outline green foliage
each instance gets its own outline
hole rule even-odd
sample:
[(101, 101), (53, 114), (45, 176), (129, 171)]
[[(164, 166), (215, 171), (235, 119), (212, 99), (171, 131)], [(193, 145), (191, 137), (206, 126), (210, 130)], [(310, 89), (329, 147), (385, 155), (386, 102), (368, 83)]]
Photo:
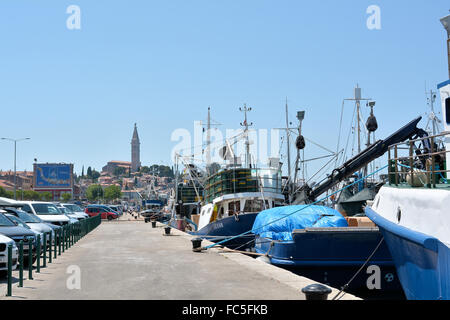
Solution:
[(89, 201), (94, 201), (99, 199), (103, 197), (103, 190), (101, 186), (97, 184), (91, 184), (86, 190), (86, 196)]
[(86, 177), (95, 181), (100, 177), (100, 173), (94, 169), (93, 169), (90, 167), (88, 167)]
[(40, 195), (40, 200), (45, 201), (51, 201), (53, 197), (51, 192), (41, 192)]
[(174, 173), (171, 167), (163, 165), (155, 165), (157, 164), (150, 166), (149, 173), (155, 172), (154, 173), (160, 177), (165, 177), (174, 178)]
[(106, 187), (104, 191), (104, 197), (108, 200), (114, 200), (122, 197), (121, 189), (119, 186), (115, 185), (111, 185), (111, 186)]
[(140, 172), (143, 173), (150, 173), (150, 168), (147, 166), (141, 166), (139, 169)]
[(0, 197), (11, 198), (9, 199), (14, 199), (14, 193), (15, 192), (6, 190), (2, 187), (0, 187)]
[(63, 193), (61, 196), (63, 201), (66, 202), (68, 202), (70, 199), (71, 201), (72, 195), (69, 193)]
[(120, 176), (125, 174), (126, 173), (126, 169), (123, 167), (116, 167), (113, 172), (114, 175), (116, 176)]

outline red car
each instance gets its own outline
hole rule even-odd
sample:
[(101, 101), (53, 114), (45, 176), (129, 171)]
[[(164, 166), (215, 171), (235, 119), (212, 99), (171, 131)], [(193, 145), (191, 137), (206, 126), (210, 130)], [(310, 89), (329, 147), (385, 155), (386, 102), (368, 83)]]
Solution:
[(86, 207), (85, 212), (86, 213), (91, 217), (96, 216), (101, 213), (101, 219), (106, 219), (110, 220), (117, 219), (119, 216), (117, 212), (115, 212), (111, 209), (105, 206), (90, 206)]

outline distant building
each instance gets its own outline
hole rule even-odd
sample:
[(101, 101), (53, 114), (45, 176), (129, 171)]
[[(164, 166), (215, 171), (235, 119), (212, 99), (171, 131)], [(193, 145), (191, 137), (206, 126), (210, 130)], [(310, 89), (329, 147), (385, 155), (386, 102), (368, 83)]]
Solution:
[(131, 142), (131, 168), (132, 172), (137, 172), (141, 166), (140, 157), (140, 142), (137, 130), (136, 122), (135, 124), (133, 134)]
[(106, 166), (105, 165), (102, 169), (103, 172), (106, 172), (110, 174), (113, 174), (115, 169), (121, 167), (123, 167), (127, 173), (131, 168), (131, 162), (127, 161), (109, 161)]
[[(33, 179), (33, 172), (31, 171), (17, 171), (16, 174), (16, 184), (18, 189), (28, 190), (32, 189)], [(0, 186), (1, 186), (7, 190), (13, 190), (14, 188), (14, 183), (15, 179), (13, 171), (0, 171)], [(10, 186), (12, 186), (12, 189), (10, 189)]]

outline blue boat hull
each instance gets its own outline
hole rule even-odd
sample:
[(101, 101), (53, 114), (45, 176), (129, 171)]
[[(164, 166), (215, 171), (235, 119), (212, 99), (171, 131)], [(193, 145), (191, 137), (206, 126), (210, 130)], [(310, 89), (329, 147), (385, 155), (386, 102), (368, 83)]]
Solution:
[(380, 229), (386, 241), (394, 261), (398, 275), (407, 299), (412, 300), (438, 300), (442, 299), (446, 300), (450, 300), (450, 251), (448, 247), (437, 239), (427, 235), (393, 223), (378, 214), (370, 208), (366, 208), (366, 214)]
[[(239, 215), (237, 220), (234, 216), (224, 218), (213, 222), (195, 232), (188, 232), (191, 234), (216, 243), (234, 236), (236, 236), (251, 230), (256, 217), (258, 213), (248, 213)], [(243, 236), (224, 242), (223, 245), (229, 248), (243, 250), (254, 246), (255, 235), (252, 232)]]
[[(268, 255), (272, 264), (328, 285), (339, 288), (346, 284), (357, 272), (377, 246), (382, 238), (381, 233), (377, 231), (357, 232), (345, 232), (342, 227), (338, 233), (331, 228), (327, 232), (324, 227), (323, 232), (293, 232), (293, 241), (274, 242), (270, 239), (257, 237), (255, 243), (256, 252)], [(404, 297), (395, 271), (395, 267), (386, 244), (382, 243), (368, 264), (350, 284), (349, 291), (356, 293), (369, 290), (366, 283), (373, 272), (368, 273), (368, 267), (374, 265), (380, 268), (380, 291), (386, 292), (391, 291), (398, 292), (398, 296)]]

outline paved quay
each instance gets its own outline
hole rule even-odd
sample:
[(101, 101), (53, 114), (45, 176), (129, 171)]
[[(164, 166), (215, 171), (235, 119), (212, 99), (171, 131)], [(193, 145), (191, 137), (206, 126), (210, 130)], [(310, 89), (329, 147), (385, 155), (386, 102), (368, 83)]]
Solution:
[[(251, 300), (255, 299), (300, 300), (305, 299), (300, 289), (315, 282), (239, 253), (223, 253), (221, 249), (214, 248), (202, 253), (192, 252), (191, 236), (173, 228), (170, 236), (164, 236), (163, 225), (158, 223), (158, 228), (152, 228), (151, 224), (124, 217), (119, 221), (102, 221), (101, 225), (70, 248), (45, 268), (41, 269), (41, 273), (33, 273), (34, 280), (24, 280), (24, 288), (17, 288), (17, 281), (13, 285), (13, 297), (5, 297), (6, 285), (3, 280), (0, 284), (0, 299), (56, 299), (60, 300), (81, 299), (111, 299), (212, 300)], [(67, 282), (72, 283), (73, 274), (67, 272), (75, 269), (80, 271), (80, 289), (68, 289)], [(347, 293), (342, 299), (358, 299)], [(334, 289), (329, 298), (338, 292)], [(14, 271), (14, 276), (18, 277), (18, 272)]]

